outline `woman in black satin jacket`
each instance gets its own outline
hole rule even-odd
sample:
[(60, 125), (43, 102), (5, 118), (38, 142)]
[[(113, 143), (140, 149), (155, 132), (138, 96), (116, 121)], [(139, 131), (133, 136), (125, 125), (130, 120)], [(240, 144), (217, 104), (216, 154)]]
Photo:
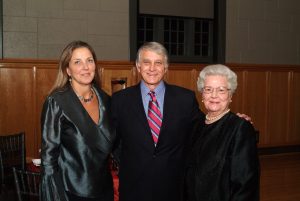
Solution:
[(74, 41), (67, 45), (63, 51), (60, 58), (58, 73), (54, 86), (44, 104), (41, 118), (42, 140), (41, 156), (42, 160), (41, 201), (63, 201), (67, 200), (72, 201), (78, 200), (101, 201), (113, 201), (113, 186), (112, 177), (109, 170), (109, 156), (111, 152), (115, 134), (112, 124), (110, 113), (110, 97), (103, 91), (99, 87), (100, 84), (95, 52), (89, 44), (81, 41)]
[(211, 65), (204, 68), (200, 73), (198, 81), (198, 89), (202, 95), (202, 101), (207, 112), (206, 118), (205, 122), (199, 122), (198, 128), (196, 133), (192, 140), (191, 152), (189, 157), (185, 180), (186, 194), (186, 201), (259, 201), (259, 180), (260, 174), (255, 132), (254, 128), (250, 122), (230, 111), (229, 105), (232, 101), (232, 96), (237, 87), (237, 75), (227, 67), (223, 65)]

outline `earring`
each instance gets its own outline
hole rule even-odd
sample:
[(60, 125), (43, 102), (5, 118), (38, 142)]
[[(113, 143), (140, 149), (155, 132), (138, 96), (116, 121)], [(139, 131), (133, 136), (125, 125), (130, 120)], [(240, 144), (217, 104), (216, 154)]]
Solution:
[(70, 76), (69, 75), (69, 79), (68, 79), (71, 84), (72, 81), (72, 77)]

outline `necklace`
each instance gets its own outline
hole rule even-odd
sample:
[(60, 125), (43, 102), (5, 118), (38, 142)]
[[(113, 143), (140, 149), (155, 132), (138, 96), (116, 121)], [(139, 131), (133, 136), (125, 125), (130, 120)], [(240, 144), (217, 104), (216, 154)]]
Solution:
[(205, 115), (206, 121), (211, 123), (217, 120), (218, 120), (230, 111), (230, 109), (228, 109), (218, 115), (217, 116), (209, 117), (207, 113), (206, 117)]
[(80, 96), (76, 94), (79, 99), (80, 100), (86, 103), (90, 102), (90, 100), (91, 102), (94, 96), (94, 93), (91, 87), (91, 91), (89, 99), (88, 97), (87, 99), (82, 96)]
[(90, 97), (88, 98), (84, 98), (83, 96), (79, 95), (78, 94), (76, 90), (75, 91), (74, 87), (72, 87), (79, 100), (84, 102), (85, 103), (91, 102), (94, 96), (94, 92), (92, 87), (91, 89), (90, 94)]

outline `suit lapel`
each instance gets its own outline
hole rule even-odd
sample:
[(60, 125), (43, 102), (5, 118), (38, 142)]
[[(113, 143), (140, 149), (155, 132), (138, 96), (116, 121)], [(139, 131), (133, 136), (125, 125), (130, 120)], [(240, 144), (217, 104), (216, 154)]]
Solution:
[(64, 111), (67, 115), (72, 121), (73, 123), (79, 127), (81, 132), (86, 130), (87, 128), (85, 127), (91, 127), (93, 128), (94, 126), (91, 121), (92, 121), (85, 110), (81, 104), (79, 99), (76, 96), (76, 95), (71, 88), (68, 88), (61, 96), (57, 97), (57, 101), (58, 101), (60, 106), (62, 107)]
[(134, 110), (136, 113), (136, 115), (141, 122), (145, 128), (145, 130), (149, 131), (150, 133), (150, 128), (148, 124), (147, 117), (144, 109), (142, 97), (140, 87), (140, 85), (136, 85), (136, 87), (134, 91), (134, 97), (136, 98), (133, 98), (134, 102), (133, 105), (135, 109)]
[(134, 106), (133, 112), (134, 110), (138, 119), (138, 121), (142, 123), (145, 129), (144, 131), (147, 132), (144, 134), (148, 135), (148, 139), (149, 139), (148, 143), (151, 143), (152, 147), (156, 149), (157, 149), (162, 142), (165, 134), (164, 131), (166, 127), (167, 129), (168, 124), (172, 109), (173, 105), (172, 100), (173, 99), (172, 94), (169, 87), (167, 83), (165, 83), (166, 91), (165, 89), (164, 102), (164, 107), (162, 125), (160, 132), (160, 134), (157, 145), (155, 148), (150, 128), (148, 122), (146, 114), (144, 110), (144, 109), (141, 92), (140, 88), (140, 84), (139, 84), (135, 86), (134, 95), (133, 93), (134, 98), (132, 100), (134, 101), (132, 105)]
[(172, 115), (173, 101), (174, 97), (172, 97), (172, 92), (171, 94), (169, 86), (165, 81), (165, 86), (164, 103), (163, 116), (162, 125), (160, 131), (160, 133), (157, 146), (158, 148), (162, 142), (163, 144), (164, 138), (164, 136), (167, 134), (163, 131), (170, 126), (172, 125), (168, 125), (170, 122), (170, 115)]
[(144, 128), (145, 129), (141, 132), (144, 132), (144, 135), (147, 135), (146, 140), (147, 138), (146, 144), (151, 144), (151, 146), (154, 150), (154, 140), (153, 142), (151, 131), (148, 122), (146, 114), (144, 109), (142, 97), (141, 93), (140, 84), (139, 84), (137, 85), (136, 85), (134, 90), (133, 91), (133, 96), (134, 96), (131, 100), (133, 101), (132, 106), (133, 104), (133, 110), (135, 114), (134, 114), (137, 118), (137, 122), (140, 122)]
[(89, 143), (94, 144), (98, 147), (102, 149), (103, 152), (107, 152), (111, 151), (107, 148), (104, 148), (102, 144), (97, 145), (97, 143), (103, 143), (107, 141), (109, 145), (111, 142), (107, 140), (107, 139), (101, 131), (100, 134), (98, 128), (82, 105), (74, 92), (71, 88), (68, 88), (61, 96), (57, 96), (57, 98), (56, 99), (66, 115), (78, 128), (80, 132)]

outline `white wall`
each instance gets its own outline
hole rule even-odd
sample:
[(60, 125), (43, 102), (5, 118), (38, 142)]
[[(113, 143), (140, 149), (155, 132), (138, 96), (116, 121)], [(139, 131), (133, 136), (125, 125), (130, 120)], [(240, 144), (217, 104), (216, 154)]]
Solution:
[(300, 64), (300, 0), (227, 0), (226, 47), (226, 62), (248, 63), (271, 64)]
[(97, 57), (102, 60), (129, 60), (129, 0), (3, 0), (3, 54), (4, 58), (27, 58), (50, 59), (58, 59), (63, 47), (72, 40), (81, 40), (86, 41), (92, 45), (97, 53)]
[[(88, 42), (96, 49), (97, 55), (101, 60), (129, 60), (129, 0), (3, 0), (4, 14), (3, 52), (5, 58), (24, 58), (57, 59), (63, 47), (70, 41), (76, 39), (84, 40)], [(226, 39), (226, 62), (244, 63), (275, 64), (300, 64), (300, 0), (227, 0)], [(198, 6), (193, 6), (198, 9), (182, 9), (185, 1), (181, 0), (175, 0), (180, 3), (172, 3), (179, 9), (175, 12), (188, 11), (190, 14), (201, 13)], [(167, 5), (170, 0), (159, 1), (161, 6)], [(190, 0), (192, 5), (196, 5), (200, 0)], [(171, 14), (176, 11), (171, 7), (169, 13)], [(206, 0), (212, 3), (213, 0)], [(152, 2), (147, 0), (141, 0), (143, 1)], [(170, 7), (164, 6), (164, 9)]]

